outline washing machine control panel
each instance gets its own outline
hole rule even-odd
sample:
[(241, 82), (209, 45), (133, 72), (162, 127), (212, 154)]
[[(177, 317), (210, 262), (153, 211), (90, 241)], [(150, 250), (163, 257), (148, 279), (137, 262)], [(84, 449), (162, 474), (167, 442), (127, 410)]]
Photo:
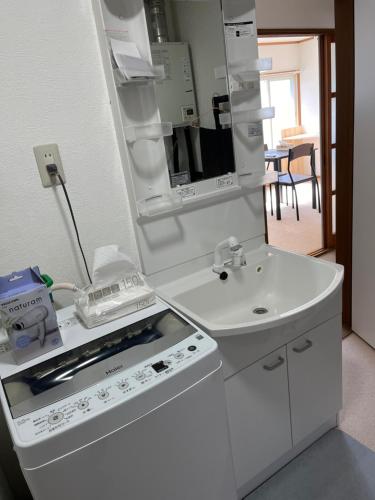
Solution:
[(76, 424), (106, 410), (110, 407), (120, 404), (138, 394), (151, 388), (189, 365), (194, 363), (204, 354), (216, 348), (216, 343), (205, 333), (199, 331), (177, 344), (147, 360), (126, 370), (117, 370), (115, 366), (112, 374), (93, 386), (48, 406), (13, 420), (19, 438), (24, 442), (28, 442), (51, 435), (59, 430)]

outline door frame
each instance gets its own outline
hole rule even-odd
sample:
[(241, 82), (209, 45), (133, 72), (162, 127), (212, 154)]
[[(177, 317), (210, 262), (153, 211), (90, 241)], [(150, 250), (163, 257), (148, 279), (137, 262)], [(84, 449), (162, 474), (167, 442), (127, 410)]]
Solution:
[[(314, 37), (319, 37), (319, 76), (320, 98), (320, 141), (321, 145), (320, 150), (321, 164), (331, 166), (331, 161), (330, 142), (331, 134), (329, 125), (330, 123), (330, 103), (328, 99), (331, 78), (330, 73), (330, 62), (329, 55), (325, 49), (328, 45), (328, 40), (334, 38), (335, 34), (335, 29), (258, 29), (258, 37), (278, 36), (283, 37), (302, 35)], [(324, 168), (321, 173), (322, 211), (322, 248), (311, 253), (312, 256), (318, 256), (324, 254), (329, 250), (335, 248), (335, 242), (332, 236), (332, 204), (329, 197), (331, 182), (331, 168)], [(267, 232), (267, 236), (266, 240), (268, 240), (268, 228), (266, 223)]]
[[(351, 330), (352, 314), (352, 236), (353, 214), (353, 162), (354, 140), (354, 73), (355, 69), (354, 48), (354, 0), (335, 0), (335, 29), (308, 28), (258, 29), (258, 36), (293, 36), (297, 35), (328, 36), (335, 37), (336, 47), (336, 165), (340, 165), (339, 169), (340, 175), (336, 175), (336, 261), (345, 267), (345, 275), (343, 287), (343, 324), (347, 329)], [(323, 243), (328, 248), (330, 241), (326, 239), (328, 233), (327, 224), (324, 223), (323, 234)], [(321, 91), (321, 110), (326, 110), (326, 105), (322, 100), (324, 96)], [(322, 183), (330, 180), (322, 177)], [(327, 200), (323, 200), (323, 206), (327, 204)], [(322, 192), (328, 192), (324, 188)]]
[(343, 324), (351, 331), (352, 317), (352, 245), (353, 223), (353, 174), (354, 130), (354, 103), (355, 89), (354, 85), (355, 65), (355, 57), (354, 46), (355, 42), (354, 25), (354, 0), (335, 0), (336, 72), (336, 98), (337, 102), (336, 117), (337, 124), (336, 139), (336, 163), (339, 167), (340, 174), (336, 177), (336, 261), (345, 267), (345, 274), (343, 286)]

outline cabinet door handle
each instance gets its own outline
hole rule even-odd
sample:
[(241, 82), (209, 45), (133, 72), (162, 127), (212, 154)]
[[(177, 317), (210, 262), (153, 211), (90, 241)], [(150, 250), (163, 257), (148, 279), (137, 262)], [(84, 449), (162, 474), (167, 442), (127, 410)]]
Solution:
[(304, 346), (299, 348), (297, 347), (293, 347), (293, 351), (299, 354), (304, 352), (313, 346), (313, 344), (310, 340), (306, 339), (305, 344)]
[(277, 361), (271, 365), (263, 365), (263, 368), (267, 371), (272, 371), (283, 365), (284, 361), (285, 361), (283, 357), (279, 356)]

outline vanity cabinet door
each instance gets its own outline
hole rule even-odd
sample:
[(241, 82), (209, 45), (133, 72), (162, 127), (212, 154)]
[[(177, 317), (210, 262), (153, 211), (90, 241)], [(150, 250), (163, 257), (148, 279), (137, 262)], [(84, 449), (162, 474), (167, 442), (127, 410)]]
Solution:
[(291, 448), (290, 412), (288, 388), (286, 348), (283, 347), (228, 379), (225, 383), (226, 394), (228, 407), (229, 423), (237, 485), (240, 488)]
[(295, 445), (337, 413), (342, 407), (342, 337), (341, 316), (337, 316), (309, 332), (287, 346), (289, 378), (291, 410), (292, 433), (293, 443)]

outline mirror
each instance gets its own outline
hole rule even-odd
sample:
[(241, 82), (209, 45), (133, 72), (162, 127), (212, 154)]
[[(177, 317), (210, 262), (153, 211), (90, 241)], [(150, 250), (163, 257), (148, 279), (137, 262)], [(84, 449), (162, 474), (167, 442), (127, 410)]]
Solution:
[(164, 139), (165, 143), (171, 187), (174, 187), (223, 175), (235, 171), (232, 134), (232, 128), (222, 128), (219, 119), (219, 114), (228, 110), (229, 105), (223, 20), (220, 0), (145, 0), (146, 13), (153, 65), (163, 66), (165, 77), (154, 85), (162, 122), (171, 122), (173, 126), (173, 135)]

